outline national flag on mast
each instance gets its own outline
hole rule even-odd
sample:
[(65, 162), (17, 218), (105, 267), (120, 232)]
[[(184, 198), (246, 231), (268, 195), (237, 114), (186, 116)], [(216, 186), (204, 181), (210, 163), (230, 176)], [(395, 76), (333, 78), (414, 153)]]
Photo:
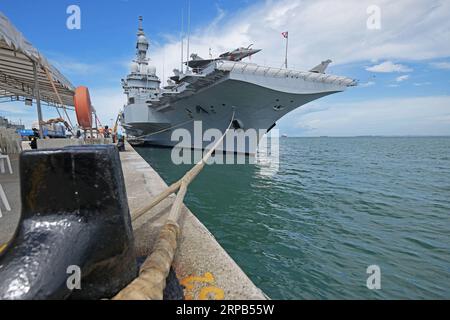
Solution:
[(287, 70), (288, 66), (288, 41), (289, 43), (288, 35), (288, 31), (280, 33), (282, 34), (282, 35), (286, 40), (286, 44), (285, 61), (285, 67)]

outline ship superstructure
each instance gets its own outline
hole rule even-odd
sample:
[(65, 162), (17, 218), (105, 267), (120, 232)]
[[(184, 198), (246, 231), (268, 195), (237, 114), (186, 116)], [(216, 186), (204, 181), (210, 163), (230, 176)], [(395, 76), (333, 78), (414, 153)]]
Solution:
[[(175, 69), (174, 74), (168, 81), (167, 86), (161, 87), (154, 67), (150, 65), (147, 56), (149, 44), (142, 27), (142, 17), (140, 19), (137, 42), (137, 53), (129, 74), (123, 82), (124, 91), (128, 99), (122, 115), (122, 124), (129, 136), (137, 141), (144, 141), (151, 144), (163, 146), (179, 146), (179, 140), (171, 136), (174, 130), (182, 128), (194, 135), (209, 129), (217, 129), (224, 133), (234, 113), (232, 129), (238, 134), (250, 129), (258, 130), (257, 142), (267, 132), (275, 126), (277, 120), (297, 108), (309, 102), (331, 94), (344, 91), (347, 87), (357, 85), (354, 80), (324, 73), (331, 60), (327, 60), (307, 72), (268, 67), (242, 61), (242, 59), (261, 51), (250, 47), (241, 48), (225, 53), (214, 59), (203, 59), (193, 53), (185, 71)], [(222, 150), (236, 152), (255, 153), (257, 145), (246, 145), (244, 150), (237, 150), (235, 144), (225, 142)], [(185, 141), (184, 147), (205, 148), (211, 141), (205, 141), (200, 145), (194, 145), (193, 141)]]

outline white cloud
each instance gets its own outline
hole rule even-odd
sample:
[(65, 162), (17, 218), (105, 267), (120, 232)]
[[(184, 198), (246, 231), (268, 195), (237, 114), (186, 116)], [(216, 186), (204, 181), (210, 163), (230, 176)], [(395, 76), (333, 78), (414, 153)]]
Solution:
[[(291, 133), (302, 131), (304, 136), (337, 136), (374, 135), (450, 135), (450, 96), (432, 96), (428, 97), (396, 98), (380, 99), (360, 102), (340, 103), (326, 103), (327, 109), (323, 108), (324, 103), (318, 102), (309, 104), (293, 112), (290, 116), (283, 119), (279, 122), (279, 127), (284, 132)], [(309, 110), (320, 109), (316, 112), (309, 112), (301, 111), (302, 108)]]
[(422, 82), (420, 83), (414, 83), (414, 86), (423, 86), (430, 85), (433, 83), (429, 82)]
[(102, 64), (98, 63), (87, 63), (79, 61), (71, 57), (61, 54), (57, 54), (52, 52), (49, 59), (52, 65), (53, 65), (60, 71), (67, 76), (70, 75), (92, 76), (94, 73), (98, 73), (106, 70)]
[(433, 68), (446, 70), (450, 70), (450, 62), (433, 62), (435, 63), (430, 63), (430, 64)]
[(103, 125), (110, 125), (112, 118), (114, 122), (119, 112), (123, 107), (126, 102), (126, 98), (121, 87), (118, 86), (113, 88), (90, 88), (90, 94), (92, 101), (94, 107), (100, 120), (101, 120)]
[(60, 71), (66, 74), (73, 74), (86, 76), (91, 75), (97, 70), (97, 66), (85, 63), (73, 61), (68, 62), (68, 61), (63, 62), (65, 63), (53, 62), (53, 63)]
[[(389, 72), (409, 72), (413, 71), (402, 61), (418, 61), (428, 59), (442, 59), (450, 56), (450, 41), (442, 41), (450, 38), (450, 20), (448, 16), (450, 1), (442, 0), (423, 1), (419, 0), (377, 0), (376, 4), (381, 8), (381, 30), (367, 30), (366, 23), (368, 17), (366, 10), (373, 0), (348, 0), (344, 1), (326, 0), (307, 1), (295, 0), (280, 0), (254, 4), (235, 13), (218, 10), (217, 16), (207, 25), (192, 31), (190, 50), (206, 58), (210, 47), (215, 56), (231, 49), (251, 44), (264, 50), (252, 58), (253, 62), (278, 67), (284, 63), (284, 42), (281, 31), (289, 31), (289, 67), (306, 71), (324, 59), (331, 58), (337, 65), (371, 61), (373, 70), (392, 70)], [(331, 109), (323, 110), (304, 116), (301, 128), (309, 127), (314, 129), (308, 133), (361, 134), (369, 130), (376, 135), (392, 131), (405, 133), (425, 128), (423, 124), (428, 114), (432, 114), (437, 107), (431, 98), (426, 101), (388, 100), (384, 103), (367, 101), (342, 105), (333, 104)], [(161, 77), (163, 66), (166, 79), (174, 68), (180, 68), (180, 51), (179, 30), (166, 35), (167, 42), (156, 46), (152, 41), (149, 54)], [(91, 88), (92, 100), (103, 122), (113, 119), (126, 100), (119, 85), (108, 88)], [(85, 75), (95, 70), (99, 74), (97, 66), (60, 59), (63, 72)], [(205, 18), (192, 11), (192, 20)], [(129, 61), (134, 57), (133, 47), (130, 47)], [(408, 108), (404, 105), (410, 102), (416, 107)], [(298, 111), (309, 110), (313, 109), (301, 107)], [(373, 81), (368, 81), (364, 86), (371, 86)], [(398, 130), (387, 130), (387, 125)], [(405, 126), (404, 131), (395, 126)], [(434, 128), (422, 132), (431, 133)], [(319, 106), (326, 108), (327, 102)], [(420, 124), (415, 130), (414, 123)], [(338, 116), (334, 120), (330, 115)], [(152, 33), (147, 36), (152, 40)], [(418, 107), (417, 102), (423, 103)]]
[[(207, 58), (210, 46), (214, 55), (242, 46), (251, 44), (264, 50), (253, 57), (253, 62), (279, 67), (283, 64), (285, 42), (281, 35), (281, 31), (289, 31), (289, 65), (293, 68), (305, 70), (328, 58), (332, 59), (335, 64), (344, 64), (353, 62), (390, 60), (396, 72), (410, 72), (410, 67), (394, 65), (391, 61), (420, 60), (450, 56), (450, 42), (441, 40), (450, 38), (450, 21), (447, 14), (450, 10), (450, 1), (434, 0), (425, 2), (421, 0), (400, 0), (396, 1), (382, 0), (376, 1), (381, 10), (382, 30), (367, 30), (366, 23), (368, 16), (366, 10), (369, 5), (373, 4), (373, 0), (348, 0), (344, 1), (326, 0), (309, 1), (289, 0), (281, 1), (268, 1), (251, 6), (236, 13), (218, 13), (219, 23), (215, 19), (211, 24), (195, 30), (191, 36), (191, 51)], [(163, 51), (165, 54), (166, 74), (175, 67), (179, 67), (179, 59), (180, 46), (177, 32), (167, 38), (171, 40), (163, 47), (152, 47), (151, 55), (161, 75)], [(191, 19), (197, 19), (195, 11)]]
[(22, 114), (26, 114), (27, 110), (24, 104), (24, 102), (10, 102), (6, 103), (0, 103), (0, 115), (4, 116), (10, 113), (14, 113), (18, 116)]
[(410, 76), (408, 75), (403, 75), (396, 78), (397, 83), (398, 82), (402, 82), (410, 78)]
[(374, 81), (367, 81), (369, 82), (359, 84), (358, 87), (364, 87), (362, 88), (367, 87), (368, 87), (372, 86), (376, 84)]
[(402, 64), (395, 64), (391, 61), (384, 61), (386, 62), (369, 67), (364, 68), (368, 71), (379, 73), (384, 73), (403, 72), (411, 72), (414, 70)]
[[(348, 0), (344, 1), (326, 0), (307, 1), (297, 0), (287, 0), (273, 1), (268, 0), (243, 9), (237, 12), (228, 12), (218, 9), (217, 17), (208, 24), (193, 31), (191, 37), (190, 50), (206, 58), (210, 47), (215, 56), (226, 51), (253, 43), (255, 48), (260, 48), (264, 50), (253, 57), (253, 62), (278, 67), (283, 64), (285, 42), (281, 35), (282, 31), (289, 31), (289, 67), (306, 71), (321, 61), (330, 58), (338, 65), (370, 61), (373, 65), (368, 68), (382, 72), (412, 72), (407, 62), (431, 59), (442, 59), (450, 56), (450, 41), (442, 41), (450, 38), (450, 20), (447, 15), (450, 10), (450, 1), (442, 0), (423, 1), (419, 0), (377, 0), (376, 4), (381, 8), (381, 30), (367, 30), (366, 23), (368, 17), (366, 10), (368, 6), (373, 4), (373, 0)], [(152, 41), (149, 54), (160, 77), (164, 71), (166, 80), (174, 68), (180, 68), (180, 52), (179, 31), (175, 30), (172, 34), (166, 35), (167, 42), (162, 45), (155, 45)], [(108, 88), (91, 88), (92, 100), (104, 122), (114, 118), (123, 105), (125, 98), (119, 84)], [(97, 75), (107, 73), (103, 67), (100, 71), (95, 64), (78, 63), (61, 59), (60, 66), (64, 72), (82, 75), (91, 74), (95, 70)], [(192, 20), (203, 19), (200, 13), (192, 12)], [(352, 105), (371, 114), (370, 108), (359, 105)], [(386, 113), (393, 112), (394, 116), (398, 111), (394, 108), (385, 108)], [(314, 112), (327, 118), (328, 111)], [(127, 64), (133, 57), (133, 48), (130, 46), (130, 55)], [(315, 118), (321, 124), (328, 119)], [(358, 131), (359, 125), (349, 119)], [(362, 86), (372, 86), (372, 80)], [(347, 132), (353, 128), (344, 128), (342, 132)], [(104, 81), (109, 81), (110, 77), (103, 76)], [(314, 127), (315, 122), (309, 122), (310, 126)], [(152, 40), (152, 33), (146, 34)], [(397, 117), (398, 122), (406, 122)], [(339, 113), (344, 119), (346, 114)]]

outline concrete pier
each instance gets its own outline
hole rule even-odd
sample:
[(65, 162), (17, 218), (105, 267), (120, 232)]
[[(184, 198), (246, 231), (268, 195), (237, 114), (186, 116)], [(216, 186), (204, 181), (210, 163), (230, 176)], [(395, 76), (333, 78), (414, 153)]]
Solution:
[[(184, 206), (183, 218), (181, 222), (182, 232), (176, 256), (172, 266), (180, 283), (184, 288), (184, 299), (206, 300), (211, 299), (267, 299), (263, 292), (253, 284), (247, 276), (218, 243), (202, 223)], [(155, 170), (127, 143), (126, 151), (120, 154), (125, 181), (128, 200), (133, 220), (133, 212), (148, 203), (168, 186), (165, 183)], [(146, 214), (132, 222), (135, 238), (136, 256), (146, 256), (151, 252), (159, 230), (165, 222), (175, 196), (172, 196), (162, 202)], [(2, 175), (0, 178), (13, 210), (9, 212), (3, 211), (3, 216), (0, 220), (0, 247), (9, 241), (14, 234), (20, 214), (20, 199), (18, 169), (18, 156), (12, 156), (14, 175)]]
[[(267, 299), (262, 291), (256, 287), (246, 275), (218, 243), (213, 236), (207, 229), (192, 213), (185, 205), (183, 209), (182, 235), (173, 266), (175, 270), (177, 277), (186, 288), (184, 292), (187, 299)], [(125, 152), (121, 153), (121, 158), (131, 213), (150, 201), (167, 187), (165, 183), (155, 170), (127, 144)], [(136, 247), (138, 255), (147, 255), (151, 250), (159, 229), (165, 222), (175, 196), (173, 196), (161, 203), (148, 213), (136, 220), (133, 224), (135, 235)]]

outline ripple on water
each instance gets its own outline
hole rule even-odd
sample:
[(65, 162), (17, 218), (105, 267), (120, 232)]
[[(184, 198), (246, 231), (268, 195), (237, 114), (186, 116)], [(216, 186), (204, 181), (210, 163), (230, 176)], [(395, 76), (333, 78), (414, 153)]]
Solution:
[[(273, 299), (335, 299), (340, 298), (397, 299), (450, 298), (450, 157), (450, 138), (289, 138), (280, 140), (280, 168), (278, 173), (272, 176), (261, 175), (258, 166), (247, 165), (231, 166), (207, 166), (190, 188), (185, 202), (256, 284)], [(144, 148), (137, 150), (162, 176), (168, 183), (178, 180), (190, 166), (173, 166), (170, 160), (170, 150)], [(366, 268), (373, 263), (379, 265), (382, 272), (382, 290), (372, 291), (366, 288)]]

